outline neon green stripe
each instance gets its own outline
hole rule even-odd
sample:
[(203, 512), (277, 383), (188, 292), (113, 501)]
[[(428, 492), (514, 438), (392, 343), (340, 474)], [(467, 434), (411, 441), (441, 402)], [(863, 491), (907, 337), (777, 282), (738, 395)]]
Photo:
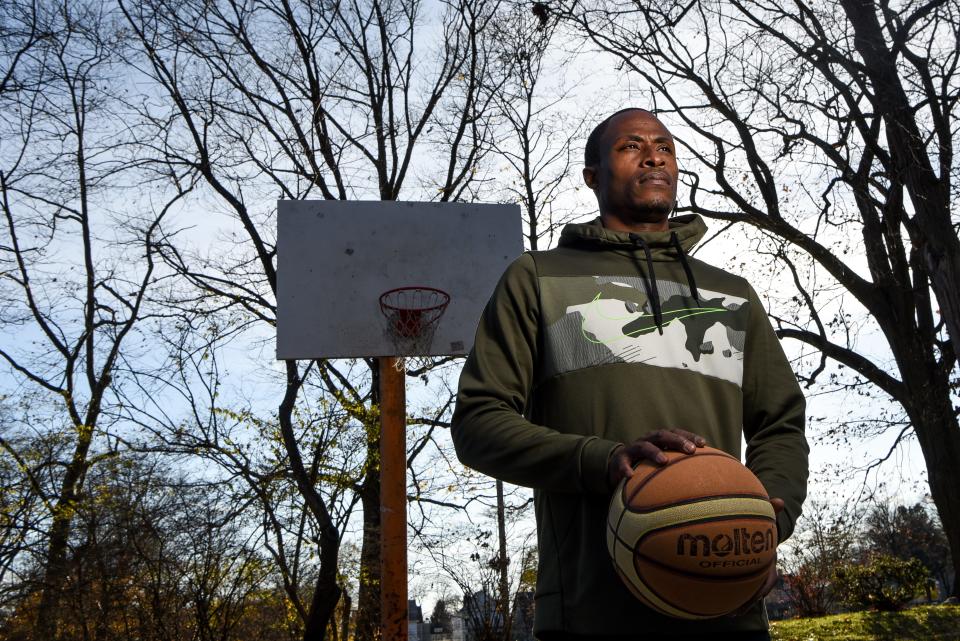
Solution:
[[(628, 333), (622, 333), (618, 336), (607, 339), (596, 339), (584, 328), (588, 320), (587, 314), (583, 314), (583, 319), (581, 323), (581, 333), (587, 341), (596, 344), (609, 344), (626, 338), (630, 338), (646, 331), (652, 330), (656, 326), (652, 325), (635, 330)], [(672, 310), (664, 312), (665, 315), (682, 314), (666, 321), (664, 325), (669, 326), (672, 322), (699, 315), (730, 311), (724, 308), (710, 308), (686, 308), (678, 310)], [(624, 316), (605, 316), (597, 307), (597, 303), (601, 298), (602, 294), (599, 294), (592, 300), (588, 309), (592, 315), (590, 319), (595, 316), (606, 320), (621, 321), (633, 318), (652, 318), (652, 314), (631, 314)]]

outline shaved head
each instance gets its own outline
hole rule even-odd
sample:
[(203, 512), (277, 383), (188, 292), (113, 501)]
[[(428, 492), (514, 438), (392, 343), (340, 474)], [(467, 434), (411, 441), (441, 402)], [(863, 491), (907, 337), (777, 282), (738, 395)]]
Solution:
[(601, 142), (610, 122), (617, 116), (626, 112), (637, 111), (646, 113), (653, 115), (651, 111), (640, 108), (630, 107), (618, 111), (610, 115), (598, 124), (595, 127), (588, 136), (584, 152), (584, 161), (586, 166), (594, 166), (599, 162), (602, 154), (600, 147)]

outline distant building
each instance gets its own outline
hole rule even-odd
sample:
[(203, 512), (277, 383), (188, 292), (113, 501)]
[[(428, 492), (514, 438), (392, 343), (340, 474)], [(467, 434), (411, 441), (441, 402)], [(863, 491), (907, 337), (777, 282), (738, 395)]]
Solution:
[(444, 630), (442, 627), (432, 627), (431, 625), (430, 632), (429, 641), (454, 641), (454, 637), (453, 632)]
[(455, 626), (455, 631), (459, 632), (453, 641), (483, 641), (494, 636), (495, 631), (500, 629), (495, 600), (484, 590), (464, 594), (462, 607), (457, 613), (460, 622), (459, 631)]
[(513, 641), (535, 641), (533, 634), (534, 612), (535, 600), (533, 591), (525, 591), (516, 593), (514, 599), (511, 634)]
[(414, 598), (408, 601), (408, 641), (434, 641), (431, 637), (430, 625), (424, 622), (421, 608)]
[(466, 625), (462, 611), (462, 610), (451, 615), (452, 631), (451, 633), (452, 641), (466, 641)]
[[(451, 641), (486, 641), (490, 639), (501, 639), (503, 632), (503, 618), (497, 610), (496, 599), (485, 590), (464, 595), (463, 605), (460, 610), (452, 615), (452, 628)], [(512, 641), (535, 641), (533, 633), (534, 595), (532, 591), (518, 593), (514, 596), (513, 613), (511, 623), (510, 637)], [(440, 639), (432, 639), (429, 641), (440, 641)]]
[(455, 615), (450, 612), (447, 608), (447, 604), (445, 600), (439, 599), (434, 607), (434, 611), (430, 618), (429, 627), (429, 641), (453, 641), (453, 619)]

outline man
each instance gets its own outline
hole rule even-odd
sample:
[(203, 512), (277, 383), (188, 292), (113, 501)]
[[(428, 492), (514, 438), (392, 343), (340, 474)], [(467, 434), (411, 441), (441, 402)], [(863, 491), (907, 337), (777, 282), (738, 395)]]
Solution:
[[(678, 176), (674, 139), (658, 119), (645, 110), (629, 109), (612, 114), (591, 133), (585, 150), (584, 182), (596, 193), (601, 217), (591, 223), (567, 225), (555, 250), (525, 253), (507, 269), (481, 318), (474, 347), (462, 373), (451, 435), (462, 463), (506, 481), (534, 488), (539, 550), (534, 633), (543, 641), (582, 639), (768, 639), (766, 613), (760, 600), (737, 615), (702, 621), (677, 620), (652, 612), (633, 597), (615, 573), (605, 547), (604, 524), (611, 490), (642, 459), (663, 463), (663, 450), (694, 451), (707, 443), (739, 457), (742, 435), (746, 441), (746, 462), (773, 498), (781, 542), (791, 533), (806, 493), (807, 467), (803, 396), (755, 292), (745, 280), (687, 256), (707, 228), (697, 215), (668, 218), (675, 205)], [(764, 589), (772, 587), (775, 569)]]

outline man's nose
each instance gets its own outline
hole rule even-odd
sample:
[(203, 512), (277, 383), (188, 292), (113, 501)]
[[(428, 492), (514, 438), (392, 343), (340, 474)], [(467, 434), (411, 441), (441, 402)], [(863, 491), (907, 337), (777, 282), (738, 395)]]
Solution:
[(652, 151), (647, 154), (643, 160), (643, 166), (650, 167), (664, 166), (665, 161), (662, 155), (656, 151)]

